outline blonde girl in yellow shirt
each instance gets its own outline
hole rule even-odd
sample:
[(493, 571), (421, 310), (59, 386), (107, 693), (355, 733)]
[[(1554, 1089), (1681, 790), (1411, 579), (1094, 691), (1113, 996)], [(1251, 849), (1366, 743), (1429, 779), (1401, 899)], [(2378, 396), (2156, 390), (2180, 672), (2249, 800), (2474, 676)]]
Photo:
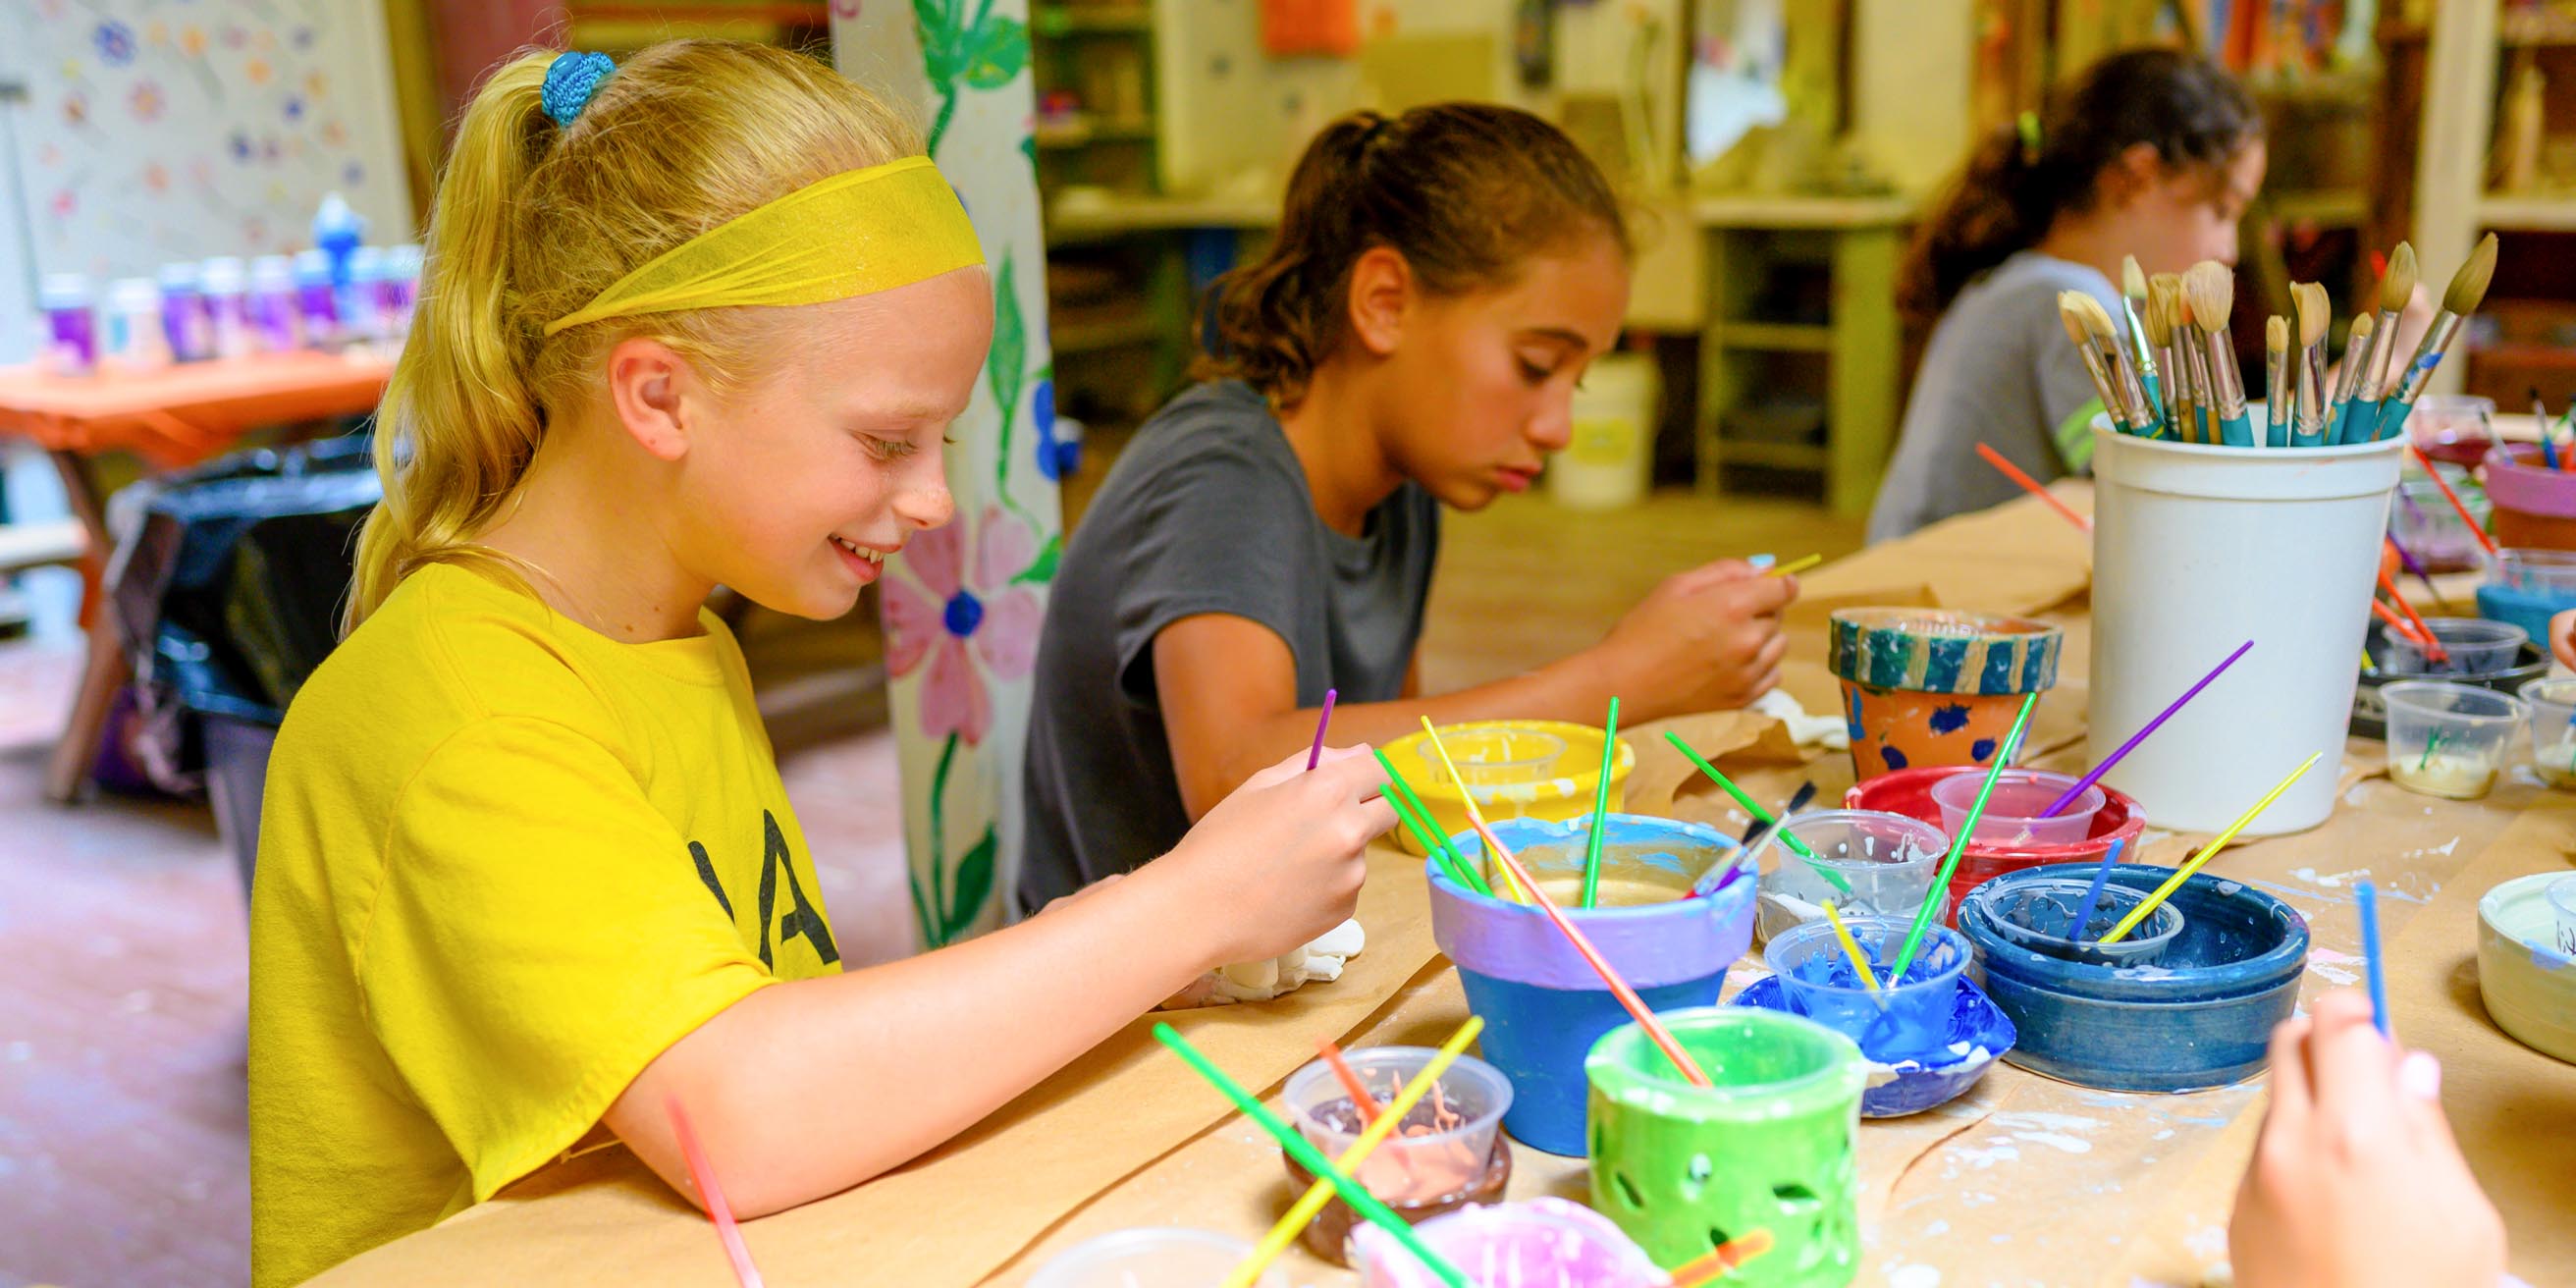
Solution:
[(253, 904), (250, 1086), (255, 1282), (288, 1284), (478, 1202), (583, 1143), (612, 1136), (688, 1194), (665, 1105), (684, 1103), (743, 1214), (783, 1209), (867, 1180), (952, 1136), (1215, 966), (1287, 953), (1348, 917), (1364, 874), (1362, 846), (1392, 823), (1367, 757), (1346, 753), (1311, 775), (1291, 761), (1236, 791), (1165, 858), (1010, 929), (913, 959), (846, 973), (733, 640), (699, 605), (719, 582), (777, 610), (820, 619), (844, 614), (906, 539), (951, 517), (941, 468), (943, 429), (965, 408), (990, 338), (992, 288), (966, 217), (907, 123), (813, 60), (752, 45), (679, 41), (612, 68), (600, 55), (530, 53), (494, 71), (468, 108), (433, 204), (422, 309), (381, 411), (378, 451), (387, 497), (362, 534), (349, 637), (295, 698), (271, 767)]

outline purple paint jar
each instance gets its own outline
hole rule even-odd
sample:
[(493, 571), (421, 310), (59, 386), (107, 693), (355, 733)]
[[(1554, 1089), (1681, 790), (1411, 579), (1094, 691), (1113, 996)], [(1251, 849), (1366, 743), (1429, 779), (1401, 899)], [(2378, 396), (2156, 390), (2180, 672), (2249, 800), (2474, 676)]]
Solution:
[(252, 262), (246, 312), (255, 352), (289, 352), (301, 346), (292, 262), (283, 256), (261, 256)]
[(139, 277), (113, 280), (106, 296), (99, 357), (102, 367), (129, 372), (156, 371), (170, 364), (170, 353), (163, 330), (160, 294), (153, 280)]
[(198, 284), (208, 320), (210, 356), (221, 359), (234, 359), (248, 356), (256, 350), (248, 308), (248, 274), (241, 258), (218, 257), (203, 261)]
[(90, 284), (85, 276), (77, 274), (48, 274), (42, 280), (39, 293), (40, 306), (47, 319), (49, 340), (44, 356), (44, 367), (57, 375), (86, 375), (95, 369), (98, 357), (96, 328)]
[(200, 265), (194, 262), (176, 262), (163, 265), (157, 274), (163, 331), (172, 359), (181, 362), (201, 361), (213, 356), (211, 319), (202, 290)]
[(307, 345), (316, 348), (334, 347), (349, 338), (348, 321), (341, 313), (333, 280), (330, 256), (321, 251), (308, 249), (297, 254), (292, 262), (292, 277), (298, 316)]

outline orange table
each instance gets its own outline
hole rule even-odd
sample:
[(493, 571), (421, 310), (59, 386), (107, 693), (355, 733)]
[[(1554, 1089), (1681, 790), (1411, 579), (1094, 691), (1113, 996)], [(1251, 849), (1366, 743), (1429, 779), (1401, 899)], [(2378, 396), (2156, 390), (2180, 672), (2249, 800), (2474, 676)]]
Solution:
[(369, 353), (334, 354), (301, 352), (173, 366), (153, 373), (63, 377), (26, 367), (0, 368), (0, 433), (31, 438), (54, 459), (76, 516), (89, 536), (82, 569), (90, 587), (82, 618), (88, 635), (88, 660), (77, 701), (49, 766), (45, 790), (56, 801), (72, 800), (95, 758), (113, 697), (129, 676), (127, 661), (101, 595), (105, 561), (112, 546), (94, 460), (109, 453), (132, 452), (158, 471), (184, 468), (219, 454), (252, 429), (324, 420), (373, 409), (392, 370), (392, 358)]

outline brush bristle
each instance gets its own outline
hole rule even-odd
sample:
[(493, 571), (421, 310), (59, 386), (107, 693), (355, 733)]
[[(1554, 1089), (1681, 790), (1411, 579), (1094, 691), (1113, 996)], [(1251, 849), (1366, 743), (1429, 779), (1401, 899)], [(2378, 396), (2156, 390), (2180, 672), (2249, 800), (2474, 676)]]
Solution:
[(2066, 290), (2058, 293), (2057, 301), (2062, 323), (2071, 342), (2080, 348), (2089, 347), (2085, 325), (2075, 301), (2088, 298), (2080, 291)]
[(2116, 334), (2108, 313), (2101, 303), (2090, 294), (2082, 291), (2068, 291), (2062, 298), (2062, 307), (2079, 320), (2086, 332), (2097, 338), (2114, 338)]
[(2146, 276), (2134, 256), (2124, 256), (2122, 263), (2122, 294), (2133, 304), (2141, 304), (2149, 296)]
[(2151, 345), (2160, 348), (2172, 347), (2176, 297), (2173, 284), (2160, 277), (2149, 279), (2147, 304), (2143, 319)]
[(2490, 284), (2497, 263), (2498, 243), (2496, 235), (2491, 232), (2481, 239), (2468, 260), (2455, 275), (2444, 295), (2443, 308), (2450, 313), (2464, 316), (2477, 310)]
[(2292, 291), (2298, 317), (2299, 346), (2303, 349), (2322, 343), (2331, 325), (2331, 307), (2323, 287), (2316, 283), (2293, 283)]
[(2289, 344), (2289, 319), (2279, 315), (2267, 317), (2265, 332), (2267, 349), (2276, 359), (2286, 354)]
[(2418, 280), (2418, 265), (2415, 253), (2410, 243), (2400, 241), (2391, 253), (2380, 289), (2380, 310), (2389, 313), (2401, 313), (2410, 301)]
[(2215, 261), (2204, 261), (2190, 268), (2184, 279), (2185, 293), (2190, 303), (2192, 315), (2200, 327), (2214, 334), (2224, 330), (2232, 313), (2233, 273), (2228, 267)]

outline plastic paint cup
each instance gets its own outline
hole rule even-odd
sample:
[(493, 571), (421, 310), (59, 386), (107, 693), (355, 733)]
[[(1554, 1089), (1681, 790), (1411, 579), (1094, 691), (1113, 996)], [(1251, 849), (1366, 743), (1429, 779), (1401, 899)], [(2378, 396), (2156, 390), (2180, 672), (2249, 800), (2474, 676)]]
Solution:
[(1972, 953), (1966, 940), (1955, 930), (1936, 925), (1929, 931), (1902, 981), (1887, 983), (1887, 969), (1911, 929), (1908, 917), (1847, 918), (1844, 922), (1881, 984), (1874, 992), (1864, 985), (1829, 922), (1807, 922), (1770, 941), (1764, 959), (1781, 980), (1784, 998), (1796, 1012), (1853, 1039), (1868, 1058), (1882, 1064), (1924, 1059), (1946, 1050), (1955, 996)]
[(2381, 695), (2386, 707), (2386, 741), (2388, 772), (2397, 784), (2418, 793), (2460, 800), (2476, 800), (2487, 794), (2501, 770), (2512, 734), (2524, 724), (2528, 708), (2518, 697), (2471, 685), (2436, 681), (2409, 681), (2383, 686)]
[(258, 256), (251, 264), (246, 312), (256, 352), (277, 353), (293, 351), (301, 346), (302, 332), (298, 319), (297, 291), (293, 262), (283, 255)]
[[(1101, 1236), (1070, 1249), (1045, 1264), (1027, 1282), (1028, 1288), (1212, 1288), (1253, 1250), (1251, 1243), (1215, 1232), (1182, 1228), (1136, 1228)], [(1260, 1288), (1284, 1288), (1285, 1280), (1274, 1267), (1254, 1282)]]
[(85, 375), (95, 370), (98, 357), (98, 340), (89, 279), (79, 274), (47, 274), (40, 283), (39, 304), (47, 319), (48, 342), (45, 366), (57, 375)]
[[(1585, 1057), (1599, 1038), (1631, 1017), (1581, 956), (1537, 907), (1473, 893), (1451, 882), (1434, 862), (1427, 862), (1434, 941), (1457, 967), (1470, 1010), (1485, 1020), (1480, 1054), (1509, 1080), (1514, 1093), (1503, 1124), (1515, 1140), (1548, 1153), (1579, 1157), (1585, 1145)], [(1562, 910), (1654, 1012), (1716, 1004), (1727, 969), (1752, 942), (1755, 880), (1742, 873), (1703, 894), (1633, 905), (1580, 908), (1560, 899)], [(1733, 839), (1705, 825), (1614, 813), (1606, 818), (1602, 889), (1663, 882), (1685, 892), (1737, 852)], [(1493, 830), (1547, 890), (1562, 891), (1578, 879), (1588, 818), (1554, 823), (1529, 818), (1493, 822)], [(1469, 863), (1483, 863), (1482, 840), (1468, 833), (1455, 839)]]
[(2506, 548), (2497, 554), (2493, 583), (2516, 590), (2561, 597), (2576, 597), (2576, 552), (2548, 549)]
[[(2078, 780), (2073, 776), (2046, 771), (2009, 769), (2000, 774), (1976, 827), (1975, 840), (2021, 845), (2060, 845), (2077, 843), (2089, 836), (2094, 817), (2108, 800), (2100, 786), (2088, 786), (2059, 815), (2042, 817), (2042, 812)], [(1944, 831), (1955, 838), (1983, 787), (1985, 773), (1968, 769), (1934, 783), (1930, 795), (1942, 814)]]
[(2106, 944), (2096, 942), (2145, 899), (2147, 892), (2107, 883), (2082, 933), (2072, 934), (2071, 920), (2091, 887), (2091, 881), (2055, 878), (2015, 882), (2008, 897), (1999, 896), (1992, 905), (1994, 930), (2009, 942), (2062, 960), (2115, 967), (2153, 966), (2186, 927), (2182, 913), (2170, 904), (2158, 905), (2136, 929), (2119, 941)]
[(2390, 675), (2473, 678), (2489, 676), (2511, 668), (2529, 636), (2523, 628), (2507, 623), (2475, 618), (2429, 618), (2425, 624), (2446, 651), (2449, 660), (2436, 662), (2425, 649), (2392, 632), (2383, 639), (2378, 666)]
[[(1419, 1224), (1417, 1236), (1481, 1288), (1661, 1288), (1669, 1281), (1639, 1247), (1601, 1214), (1561, 1199), (1543, 1197), (1528, 1202), (1468, 1208)], [(1441, 1280), (1387, 1235), (1369, 1226), (1354, 1232), (1363, 1288), (1440, 1288)]]
[[(2484, 557), (2482, 544), (2431, 479), (2413, 479), (2400, 483), (2398, 503), (2390, 510), (2390, 535), (2429, 573), (2470, 571), (2480, 567)], [(2472, 516), (2483, 525), (2492, 507), (2484, 495), (2461, 495)]]
[(2409, 440), (2431, 460), (2473, 468), (2495, 442), (2491, 423), (2497, 406), (2492, 398), (2468, 395), (2424, 394), (2411, 408), (2404, 427)]
[(1661, 1266), (1677, 1267), (1757, 1228), (1770, 1230), (1773, 1250), (1738, 1269), (1726, 1282), (1756, 1288), (1846, 1284), (1856, 1274), (1860, 1256), (1855, 1145), (1865, 1073), (1861, 1052), (1849, 1038), (1797, 1015), (1733, 1006), (1664, 1014), (1662, 1019), (1715, 1085), (1708, 1090), (1692, 1087), (1635, 1024), (1621, 1026), (1596, 1045), (1585, 1065), (1590, 1084), (1591, 1201)]
[[(1866, 810), (1836, 809), (1796, 815), (1778, 830), (1804, 843), (1817, 857), (1812, 865), (1775, 840), (1764, 847), (1775, 867), (1760, 878), (1765, 934), (1780, 934), (1798, 922), (1819, 919), (1828, 900), (1845, 917), (1873, 915), (1911, 916), (1922, 904), (1947, 850), (1947, 838), (1931, 824), (1903, 815)], [(1843, 893), (1817, 871), (1819, 867), (1836, 872), (1851, 886)]]
[(246, 356), (255, 350), (247, 309), (248, 274), (244, 261), (235, 257), (213, 257), (202, 262), (200, 274), (200, 287), (209, 325), (209, 356), (227, 360)]
[[(1433, 1203), (1469, 1188), (1483, 1175), (1501, 1119), (1513, 1100), (1513, 1088), (1501, 1073), (1485, 1061), (1462, 1055), (1440, 1077), (1434, 1088), (1407, 1115), (1397, 1133), (1386, 1138), (1361, 1165), (1354, 1178), (1382, 1201), (1411, 1206)], [(1329, 1065), (1318, 1058), (1290, 1075), (1282, 1097), (1288, 1118), (1326, 1158), (1338, 1158), (1360, 1137), (1364, 1122)], [(1381, 1105), (1388, 1101), (1438, 1053), (1427, 1047), (1389, 1046), (1348, 1051), (1343, 1058)]]
[(348, 322), (341, 314), (329, 254), (317, 249), (307, 249), (296, 254), (291, 262), (297, 310), (304, 335), (311, 346), (325, 348), (334, 346), (346, 338)]
[(2518, 693), (2529, 708), (2533, 763), (2536, 771), (2549, 786), (2563, 790), (2576, 789), (2576, 679), (2539, 679), (2525, 684)]

